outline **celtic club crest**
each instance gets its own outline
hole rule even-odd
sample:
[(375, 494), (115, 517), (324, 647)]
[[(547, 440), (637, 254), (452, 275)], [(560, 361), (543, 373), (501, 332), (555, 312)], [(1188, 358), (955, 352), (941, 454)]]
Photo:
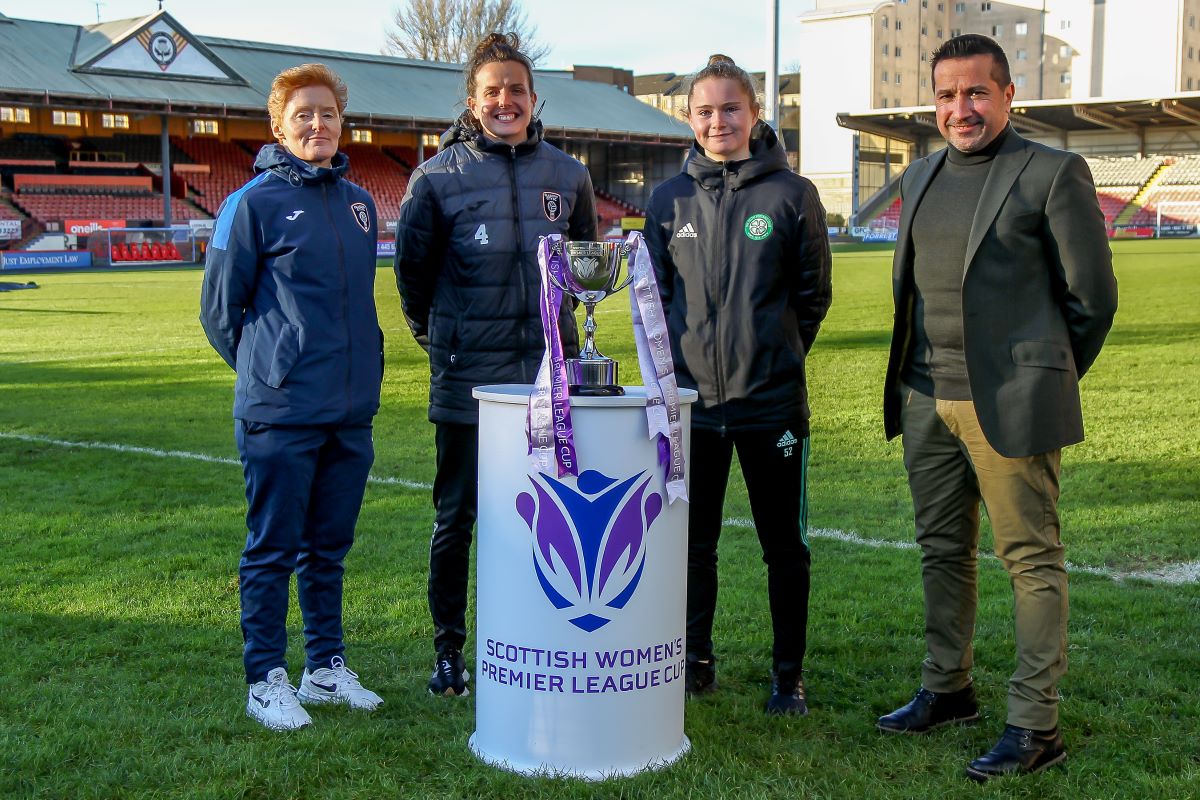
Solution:
[(533, 565), (543, 592), (554, 607), (571, 613), (570, 623), (590, 633), (609, 623), (634, 595), (641, 578), (647, 551), (647, 532), (663, 510), (664, 500), (660, 492), (646, 491), (652, 478), (645, 471), (620, 481), (590, 469), (579, 476), (574, 488), (545, 474), (529, 475), (533, 491), (518, 494), (515, 507), (533, 535)]

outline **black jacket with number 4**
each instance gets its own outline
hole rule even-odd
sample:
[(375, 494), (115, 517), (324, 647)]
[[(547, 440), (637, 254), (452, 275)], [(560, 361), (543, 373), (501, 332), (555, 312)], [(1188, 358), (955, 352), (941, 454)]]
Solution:
[[(542, 124), (535, 122), (525, 143), (511, 146), (455, 124), (443, 137), (439, 153), (414, 169), (401, 207), (397, 233), (395, 268), (404, 313), (415, 337), (429, 348), (431, 372), (429, 418), (435, 423), (476, 424), (477, 407), (470, 390), (482, 384), (533, 383), (545, 348), (539, 305), (540, 275), (536, 252), (540, 237), (556, 232), (577, 240), (596, 240), (595, 199), (586, 166), (542, 140)], [(564, 302), (559, 323), (565, 351), (573, 355), (577, 350), (577, 332), (571, 303)]]
[(707, 157), (697, 143), (692, 146), (682, 173), (659, 186), (651, 196), (645, 233), (660, 285), (680, 386), (697, 389), (700, 395), (692, 417), (694, 427), (724, 431), (766, 429), (780, 424), (797, 425), (809, 418), (804, 361), (831, 302), (831, 257), (825, 212), (813, 183), (789, 170), (785, 153), (774, 132), (760, 121), (752, 131), (750, 159), (720, 163)]

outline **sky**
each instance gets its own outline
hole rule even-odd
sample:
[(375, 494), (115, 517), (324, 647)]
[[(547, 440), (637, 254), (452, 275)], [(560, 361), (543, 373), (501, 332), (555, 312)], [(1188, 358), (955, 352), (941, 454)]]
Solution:
[[(711, 52), (723, 52), (750, 71), (766, 69), (768, 54), (768, 18), (772, 0), (597, 0), (520, 0), (537, 33), (535, 37), (553, 48), (540, 67), (558, 70), (576, 64), (625, 67), (639, 74), (663, 72), (689, 73), (703, 66)], [(163, 7), (193, 34), (378, 54), (385, 41), (384, 33), (400, 0), (193, 0), (165, 0)], [(76, 24), (104, 21), (143, 16), (157, 11), (158, 0), (0, 0), (0, 12), (10, 17)], [(780, 71), (786, 71), (799, 55), (787, 45), (797, 36), (796, 16), (813, 6), (813, 0), (780, 0)]]

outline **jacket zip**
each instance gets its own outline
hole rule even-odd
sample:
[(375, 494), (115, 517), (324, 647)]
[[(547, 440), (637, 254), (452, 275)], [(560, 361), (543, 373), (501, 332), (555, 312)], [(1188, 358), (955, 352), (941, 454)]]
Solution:
[[(529, 315), (528, 300), (529, 296), (527, 276), (524, 271), (522, 255), (524, 239), (519, 202), (519, 195), (517, 169), (517, 147), (510, 144), (510, 163), (511, 197), (515, 226), (517, 235), (516, 250), (514, 257), (514, 264), (517, 271), (522, 297), (525, 304), (524, 315), (527, 319)], [(526, 327), (522, 324), (520, 331), (519, 352), (524, 354), (528, 348), (528, 339)], [(523, 359), (521, 359), (521, 378), (523, 384), (532, 382)]]
[(345, 386), (346, 413), (348, 419), (352, 412), (351, 382), (353, 377), (353, 340), (350, 328), (350, 318), (348, 304), (348, 278), (346, 269), (343, 242), (331, 209), (328, 196), (328, 184), (322, 182), (322, 194), (325, 211), (337, 243), (339, 269), (342, 281), (342, 312), (346, 335), (347, 349), (346, 361), (348, 374)]
[(726, 433), (725, 392), (724, 367), (721, 351), (722, 336), (721, 331), (721, 276), (726, 270), (727, 251), (726, 244), (728, 226), (725, 214), (720, 211), (726, 194), (728, 181), (728, 169), (722, 167), (722, 183), (716, 198), (715, 214), (718, 225), (718, 235), (717, 240), (719, 249), (713, 273), (713, 290), (714, 326), (715, 335), (714, 340), (715, 371), (718, 406), (721, 410), (721, 419), (720, 432), (723, 437)]

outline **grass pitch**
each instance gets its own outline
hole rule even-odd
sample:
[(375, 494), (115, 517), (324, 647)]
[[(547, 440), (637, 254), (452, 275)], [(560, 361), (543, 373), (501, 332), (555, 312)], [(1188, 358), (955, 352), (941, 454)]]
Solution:
[[(1200, 797), (1200, 708), (1195, 689), (1200, 669), (1200, 585), (1116, 577), (1150, 571), (1179, 574), (1200, 561), (1195, 522), (1200, 514), (1200, 241), (1115, 242), (1121, 297), (1116, 327), (1083, 389), (1088, 440), (1065, 453), (1061, 512), (1072, 572), (1071, 662), (1061, 714), (1069, 753), (1066, 769), (977, 788), (961, 776), (964, 763), (990, 746), (1003, 725), (1005, 681), (1012, 664), (1011, 595), (1005, 573), (993, 560), (982, 563), (975, 677), (986, 715), (982, 725), (919, 737), (882, 737), (872, 721), (909, 698), (919, 683), (922, 618), (917, 552), (898, 546), (911, 540), (911, 511), (898, 444), (883, 442), (879, 394), (890, 327), (890, 252), (868, 249), (836, 253), (834, 305), (809, 361), (812, 404), (811, 525), (872, 541), (872, 546), (815, 535), (808, 679), (812, 712), (806, 719), (782, 720), (762, 715), (770, 657), (764, 574), (742, 483), (735, 475), (727, 501), (717, 631), (722, 689), (686, 705), (692, 752), (669, 770), (602, 784), (516, 777), (479, 764), (465, 747), (473, 725), (473, 698), (452, 702), (423, 694), (432, 655), (424, 594), (428, 534), (433, 520), (427, 490), (392, 482), (369, 485), (355, 545), (347, 561), (346, 621), (349, 662), (388, 703), (373, 717), (319, 707), (311, 728), (288, 735), (270, 734), (243, 716), (236, 566), (244, 536), (244, 499), (230, 416), (233, 375), (208, 347), (196, 320), (199, 271), (47, 274), (33, 277), (43, 288), (0, 295), (0, 783), (0, 797), (322, 798), (379, 797), (1153, 797), (1164, 800)], [(428, 363), (405, 329), (390, 271), (381, 269), (376, 287), (388, 358), (382, 409), (376, 423), (376, 475), (417, 484), (432, 482), (432, 428), (425, 420)], [(598, 307), (601, 346), (623, 363), (625, 382), (638, 381), (626, 304), (612, 299)], [(291, 672), (301, 663), (297, 608), (292, 607)]]

